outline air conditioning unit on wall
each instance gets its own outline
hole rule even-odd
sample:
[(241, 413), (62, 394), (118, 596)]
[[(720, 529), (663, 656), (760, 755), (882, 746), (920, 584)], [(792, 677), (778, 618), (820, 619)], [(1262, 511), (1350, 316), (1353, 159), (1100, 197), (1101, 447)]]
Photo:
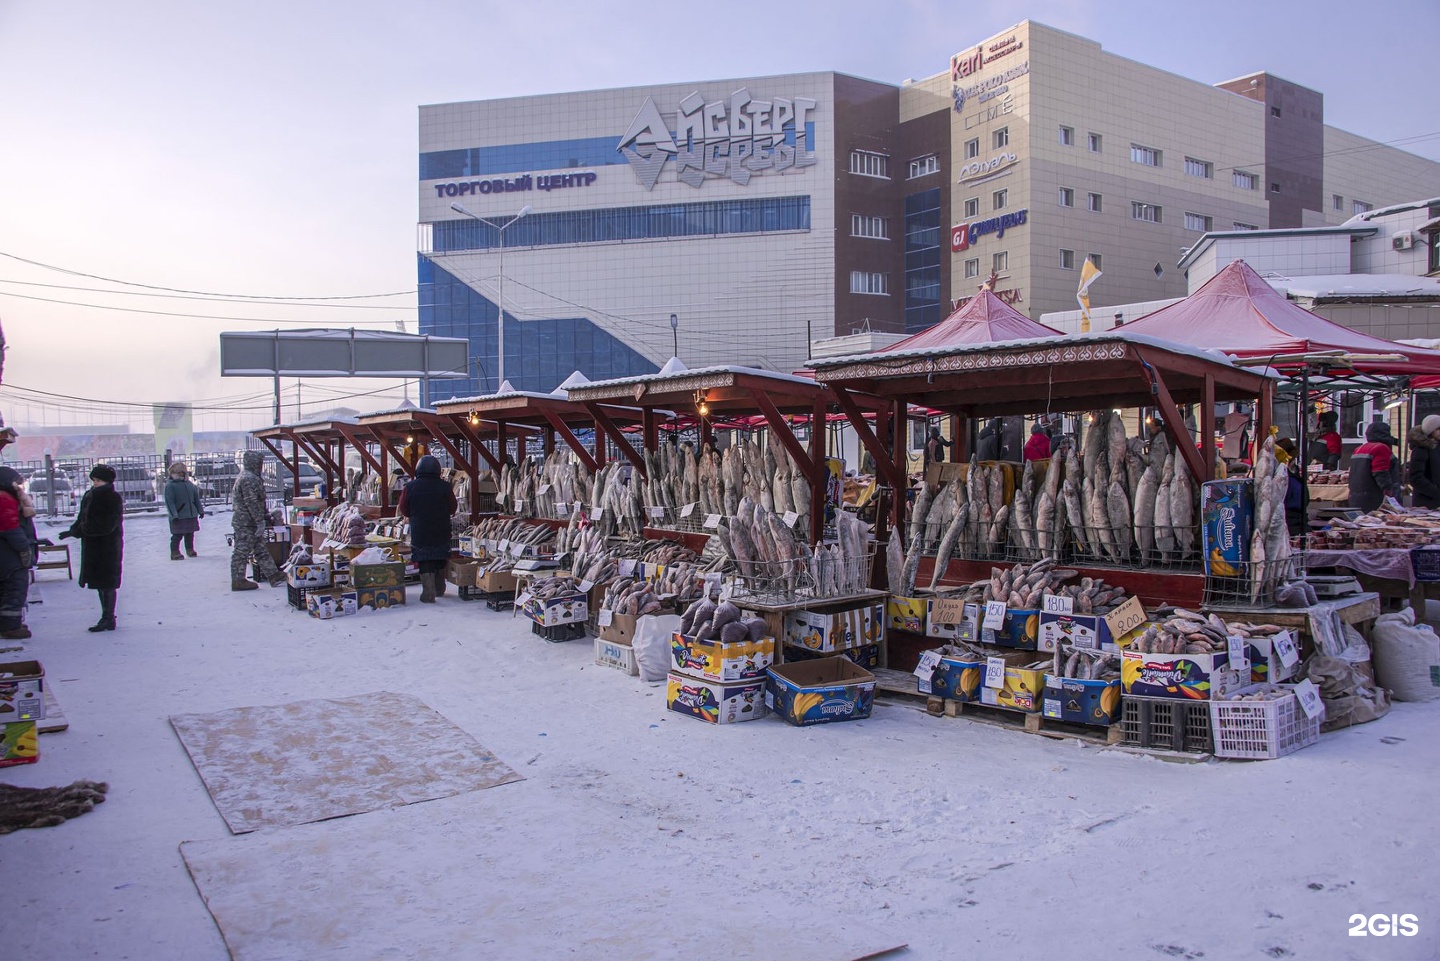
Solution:
[(1415, 236), (1413, 232), (1409, 231), (1405, 231), (1394, 234), (1392, 238), (1392, 249), (1397, 251), (1408, 250), (1414, 246), (1415, 240)]

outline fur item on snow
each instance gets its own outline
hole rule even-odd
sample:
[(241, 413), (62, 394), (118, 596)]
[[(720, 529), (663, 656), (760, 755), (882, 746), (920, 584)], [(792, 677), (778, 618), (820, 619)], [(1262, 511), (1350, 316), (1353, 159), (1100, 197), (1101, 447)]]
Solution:
[(90, 811), (95, 805), (104, 801), (109, 784), (81, 780), (64, 787), (30, 788), (0, 784), (0, 835), (21, 829), (53, 826)]

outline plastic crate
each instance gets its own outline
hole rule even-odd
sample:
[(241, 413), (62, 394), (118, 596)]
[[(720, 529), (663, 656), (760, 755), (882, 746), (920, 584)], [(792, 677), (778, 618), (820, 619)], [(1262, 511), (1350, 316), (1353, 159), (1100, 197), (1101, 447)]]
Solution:
[[(1287, 755), (1316, 742), (1319, 736), (1322, 718), (1309, 719), (1294, 694), (1287, 691), (1284, 697), (1265, 700), (1212, 700), (1210, 705), (1216, 757), (1251, 759), (1274, 759)], [(1288, 690), (1286, 685), (1262, 685), (1247, 686), (1236, 692), (1236, 696), (1277, 689)]]
[(1150, 698), (1126, 696), (1123, 700), (1121, 723), (1122, 743), (1149, 749), (1157, 749), (1196, 754), (1213, 754), (1212, 721), (1208, 701), (1192, 701), (1163, 698)]
[(290, 607), (302, 612), (307, 611), (307, 595), (313, 591), (325, 589), (325, 587), (315, 585), (305, 586), (295, 586), (287, 583), (287, 600)]
[(1410, 555), (1415, 581), (1427, 583), (1440, 582), (1440, 549), (1433, 548), (1411, 549)]

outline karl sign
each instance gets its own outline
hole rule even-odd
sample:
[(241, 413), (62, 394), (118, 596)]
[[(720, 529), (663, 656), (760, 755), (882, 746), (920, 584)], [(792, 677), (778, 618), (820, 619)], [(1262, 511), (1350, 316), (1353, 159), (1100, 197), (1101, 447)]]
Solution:
[(616, 147), (626, 158), (640, 186), (652, 190), (666, 162), (675, 160), (677, 180), (697, 189), (709, 178), (726, 178), (739, 185), (747, 185), (752, 175), (813, 166), (817, 160), (809, 129), (818, 101), (802, 97), (757, 100), (743, 87), (727, 99), (708, 102), (696, 91), (679, 102), (675, 120), (677, 129), (672, 134), (652, 98), (648, 97)]
[(951, 238), (952, 252), (959, 252), (967, 249), (986, 234), (993, 233), (999, 238), (1003, 237), (1005, 231), (1010, 228), (1023, 225), (1027, 222), (1028, 208), (998, 217), (952, 227)]
[(987, 64), (1015, 53), (1024, 48), (1024, 43), (1013, 34), (1005, 38), (987, 43), (983, 43), (970, 50), (955, 54), (951, 59), (951, 71), (952, 81), (958, 81), (977, 73)]

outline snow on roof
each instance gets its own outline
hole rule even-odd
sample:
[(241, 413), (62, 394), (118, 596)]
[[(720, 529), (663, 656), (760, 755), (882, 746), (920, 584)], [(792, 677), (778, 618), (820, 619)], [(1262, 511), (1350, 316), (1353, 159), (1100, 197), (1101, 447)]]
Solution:
[(1316, 299), (1346, 297), (1433, 297), (1440, 298), (1440, 279), (1401, 274), (1335, 274), (1292, 277), (1265, 276), (1265, 280), (1275, 289), (1290, 296)]
[(417, 413), (432, 414), (437, 414), (433, 408), (420, 408), (413, 405), (405, 406), (392, 409), (368, 412), (358, 415), (362, 418), (369, 418), (383, 416), (408, 415)]
[(683, 372), (689, 370), (678, 357), (672, 356), (659, 371), (660, 374), (665, 375)]
[(1440, 206), (1440, 197), (1423, 200), (1404, 202), (1359, 213), (1344, 222), (1342, 226), (1363, 224), (1368, 221), (1397, 213), (1401, 213), (1434, 206)]
[(813, 379), (756, 368), (728, 365), (721, 365), (685, 370), (681, 364), (681, 370), (672, 373), (660, 372), (592, 382), (585, 385), (583, 389), (593, 388), (605, 388), (642, 383), (657, 384), (666, 380), (725, 373), (742, 374), (787, 383), (800, 384), (810, 387), (815, 387)]

